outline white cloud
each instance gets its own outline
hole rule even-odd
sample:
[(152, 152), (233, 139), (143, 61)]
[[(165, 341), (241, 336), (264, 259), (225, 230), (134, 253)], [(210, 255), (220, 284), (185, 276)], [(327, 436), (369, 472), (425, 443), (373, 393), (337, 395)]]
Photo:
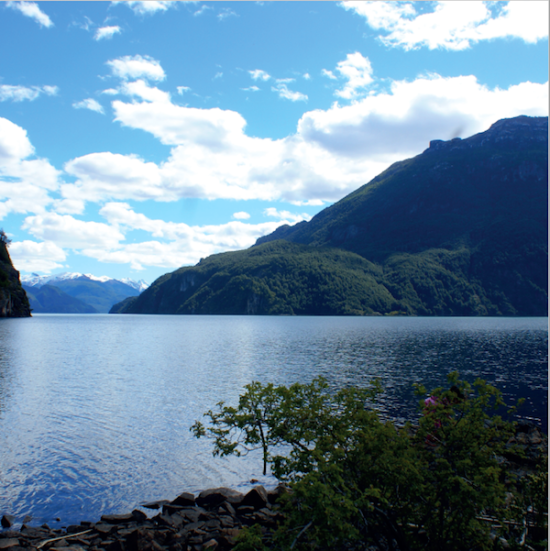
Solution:
[(223, 72), (217, 72), (214, 77), (214, 79), (222, 78), (223, 76)]
[(107, 95), (116, 95), (120, 94), (120, 91), (117, 89), (110, 88), (102, 91), (101, 93)]
[(325, 69), (324, 68), (321, 72), (322, 76), (325, 76), (332, 80), (337, 80), (337, 78), (332, 71)]
[(119, 91), (124, 94), (132, 97), (136, 97), (149, 102), (170, 102), (170, 94), (155, 87), (148, 86), (146, 82), (142, 80), (138, 80), (136, 81), (123, 83)]
[(17, 102), (27, 100), (32, 101), (38, 98), (41, 93), (45, 93), (47, 95), (56, 95), (58, 92), (58, 86), (39, 86), (27, 87), (19, 85), (0, 85), (0, 101), (7, 101), (9, 100)]
[(277, 218), (281, 220), (290, 221), (293, 223), (296, 223), (304, 220), (309, 221), (312, 217), (306, 213), (298, 214), (287, 211), (280, 211), (273, 207), (269, 207), (264, 210), (264, 214), (267, 216)]
[(469, 48), (476, 42), (498, 38), (519, 38), (530, 44), (548, 37), (548, 19), (549, 13), (548, 2), (522, 0), (499, 4), (502, 8), (499, 13), (492, 13), (489, 8), (492, 3), (454, 0), (434, 3), (434, 11), (418, 14), (412, 4), (401, 2), (370, 2), (352, 1), (339, 3), (345, 9), (354, 11), (365, 18), (368, 25), (372, 28), (387, 33), (379, 39), (388, 46), (401, 47), (407, 50), (425, 47), (432, 49), (443, 48), (451, 50), (461, 50)]
[(94, 38), (97, 41), (104, 39), (110, 39), (116, 34), (121, 32), (120, 26), (108, 26), (104, 27), (97, 28)]
[(38, 5), (34, 2), (20, 1), (11, 1), (7, 3), (7, 6), (13, 9), (20, 11), (24, 15), (33, 19), (42, 26), (47, 27), (53, 26), (53, 23), (49, 17), (49, 16), (42, 12)]
[(26, 240), (19, 242), (13, 242), (10, 247), (10, 255), (16, 269), (20, 271), (49, 273), (55, 269), (64, 267), (60, 262), (66, 261), (66, 255), (62, 248), (51, 242), (35, 242)]
[(256, 92), (260, 90), (260, 88), (256, 86), (249, 86), (251, 87), (243, 88), (240, 90), (247, 91)]
[(235, 12), (228, 8), (223, 8), (221, 12), (219, 13), (218, 13), (217, 17), (219, 21), (222, 21), (230, 17), (237, 16)]
[(232, 215), (232, 218), (239, 220), (243, 220), (248, 219), (250, 218), (250, 214), (246, 212), (242, 211), (241, 212), (237, 212)]
[(149, 101), (116, 101), (112, 103), (116, 118), (122, 125), (147, 131), (172, 148), (169, 157), (161, 164), (147, 163), (138, 157), (108, 153), (95, 153), (74, 159), (65, 166), (67, 172), (76, 177), (76, 182), (61, 186), (62, 198), (69, 201), (142, 200), (173, 201), (183, 198), (284, 200), (296, 204), (318, 204), (337, 200), (371, 179), (395, 161), (416, 155), (425, 149), (432, 138), (450, 139), (458, 134), (466, 136), (485, 130), (498, 119), (520, 115), (546, 115), (548, 111), (548, 85), (526, 82), (505, 90), (489, 88), (478, 83), (474, 76), (445, 78), (434, 75), (411, 81), (394, 81), (388, 91), (374, 93), (347, 106), (333, 105), (330, 109), (305, 112), (299, 122), (296, 133), (279, 140), (246, 136), (246, 122), (240, 114), (229, 110), (182, 107), (160, 96)]
[(87, 109), (101, 114), (105, 114), (103, 108), (96, 100), (91, 98), (88, 98), (78, 102), (73, 103), (72, 106), (77, 109)]
[(178, 86), (177, 89), (177, 91), (179, 95), (183, 95), (186, 91), (187, 92), (191, 90), (191, 88), (187, 86)]
[(309, 73), (305, 73), (302, 75), (305, 80), (310, 80), (311, 78), (310, 74)]
[(284, 98), (282, 99), (287, 99), (293, 102), (300, 101), (308, 101), (308, 96), (300, 92), (293, 91), (289, 90), (285, 83), (280, 83), (273, 87), (272, 86), (272, 90), (278, 93), (279, 97)]
[(346, 99), (354, 99), (359, 96), (360, 90), (364, 90), (367, 86), (373, 82), (372, 69), (370, 62), (367, 58), (363, 57), (358, 51), (352, 54), (348, 54), (345, 60), (341, 61), (337, 64), (337, 71), (348, 81), (342, 90), (338, 90), (334, 93), (339, 97)]
[(60, 215), (56, 213), (44, 213), (44, 214), (26, 217), (21, 228), (35, 237), (55, 244), (59, 247), (65, 249), (97, 249), (109, 250), (118, 246), (120, 241), (124, 240), (124, 235), (115, 228), (106, 224), (90, 221), (80, 221), (69, 215)]
[(211, 7), (206, 5), (207, 4), (203, 4), (198, 10), (193, 13), (194, 16), (199, 16), (207, 12), (207, 11), (212, 9)]
[(34, 148), (30, 142), (24, 129), (4, 118), (0, 118), (0, 219), (12, 212), (18, 213), (43, 212), (52, 201), (49, 192), (57, 190), (59, 185), (58, 178), (60, 173), (44, 159), (26, 159), (34, 154)]
[(248, 71), (251, 76), (253, 80), (259, 80), (266, 81), (270, 79), (271, 77), (268, 73), (264, 71), (259, 69), (254, 69), (256, 70), (250, 70)]
[(277, 84), (282, 83), (287, 83), (295, 82), (296, 79), (292, 78), (279, 78), (275, 80)]
[(171, 1), (155, 0), (144, 0), (142, 1), (134, 1), (116, 2), (112, 2), (113, 6), (120, 3), (126, 5), (134, 11), (134, 13), (141, 15), (146, 15), (153, 14), (157, 12), (165, 11), (173, 6), (177, 3)]
[(114, 227), (123, 231), (140, 230), (148, 232), (157, 239), (166, 239), (170, 242), (150, 241), (144, 243), (124, 245), (112, 250), (104, 249), (83, 250), (82, 253), (104, 262), (130, 263), (133, 269), (141, 269), (144, 265), (170, 268), (197, 263), (200, 259), (219, 252), (247, 248), (254, 244), (258, 237), (274, 231), (279, 225), (292, 222), (288, 220), (258, 224), (248, 224), (238, 221), (234, 221), (219, 225), (192, 226), (182, 223), (176, 223), (149, 219), (145, 215), (134, 212), (127, 203), (109, 203), (100, 210), (100, 214)]
[(164, 80), (165, 74), (159, 62), (148, 56), (134, 55), (136, 56), (126, 56), (116, 59), (108, 61), (106, 64), (110, 66), (113, 75), (125, 80), (144, 78), (149, 80), (158, 81)]

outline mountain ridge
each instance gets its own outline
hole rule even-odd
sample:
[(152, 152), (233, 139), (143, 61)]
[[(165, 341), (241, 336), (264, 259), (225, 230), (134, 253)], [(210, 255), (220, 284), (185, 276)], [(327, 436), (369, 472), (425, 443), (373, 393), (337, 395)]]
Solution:
[[(415, 157), (397, 162), (366, 184), (319, 213), (309, 221), (279, 228), (271, 234), (258, 239), (250, 249), (212, 256), (193, 267), (185, 267), (163, 276), (138, 298), (129, 300), (115, 310), (125, 313), (192, 313), (319, 314), (314, 301), (334, 306), (323, 310), (324, 315), (368, 315), (397, 313), (416, 315), (547, 315), (548, 249), (548, 118), (523, 116), (497, 121), (488, 130), (465, 139), (433, 140), (425, 151)], [(365, 260), (359, 283), (356, 264), (345, 252)], [(340, 282), (351, 285), (357, 292), (346, 298)], [(360, 298), (374, 292), (371, 306)], [(311, 306), (302, 309), (296, 295)], [(323, 268), (333, 275), (324, 278)], [(341, 261), (333, 261), (339, 253)]]

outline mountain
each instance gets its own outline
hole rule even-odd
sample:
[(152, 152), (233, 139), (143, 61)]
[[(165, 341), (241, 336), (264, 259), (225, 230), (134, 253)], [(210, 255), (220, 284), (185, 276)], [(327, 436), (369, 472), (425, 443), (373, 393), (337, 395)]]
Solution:
[[(72, 273), (63, 273), (50, 276), (40, 276), (36, 274), (29, 276), (23, 276), (22, 282), (31, 294), (30, 298), (31, 306), (36, 312), (51, 313), (67, 313), (79, 311), (83, 313), (107, 313), (113, 305), (130, 296), (136, 296), (149, 285), (142, 280), (137, 282), (129, 279), (119, 280), (113, 279), (106, 276), (97, 277), (90, 274)], [(53, 295), (51, 289), (47, 291), (47, 302), (43, 303), (38, 290), (46, 286), (53, 287), (64, 293)], [(75, 298), (79, 302), (74, 302)]]
[(421, 155), (396, 163), (367, 184), (316, 215), (311, 221), (279, 228), (247, 250), (211, 256), (194, 267), (183, 268), (159, 278), (146, 292), (115, 307), (123, 313), (165, 313), (348, 314), (471, 315), (546, 316), (548, 295), (548, 118), (523, 116), (498, 121), (486, 131), (466, 139), (433, 140)]
[(0, 317), (31, 317), (31, 311), (28, 299), (20, 281), (19, 272), (14, 269), (8, 250), (9, 240), (3, 230), (0, 230)]
[(31, 305), (34, 313), (99, 313), (96, 309), (80, 300), (69, 295), (57, 287), (47, 284), (40, 287), (28, 287), (23, 285)]

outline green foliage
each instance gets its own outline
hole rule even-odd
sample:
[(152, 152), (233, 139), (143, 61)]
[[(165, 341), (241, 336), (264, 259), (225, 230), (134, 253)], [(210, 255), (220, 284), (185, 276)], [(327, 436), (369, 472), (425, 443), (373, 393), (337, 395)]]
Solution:
[(245, 527), (241, 530), (236, 538), (236, 544), (233, 548), (233, 551), (265, 551), (268, 549), (263, 545), (261, 527), (256, 524), (250, 527)]
[[(432, 393), (432, 405), (424, 411), (418, 426), (396, 427), (393, 423), (381, 421), (373, 404), (381, 386), (377, 383), (369, 388), (348, 388), (331, 393), (324, 378), (316, 378), (309, 384), (295, 384), (288, 387), (255, 382), (246, 386), (236, 409), (221, 403), (205, 414), (209, 421), (206, 425), (198, 421), (191, 427), (196, 437), (210, 437), (214, 443), (213, 455), (242, 454), (258, 448), (262, 451), (264, 475), (268, 464), (276, 477), (290, 485), (291, 491), (282, 497), (286, 519), (274, 537), (276, 548), (297, 550), (350, 549), (442, 550), (493, 549), (487, 515), (499, 522), (511, 517), (504, 499), (510, 488), (505, 485), (500, 459), (515, 426), (498, 415), (503, 406), (500, 391), (479, 379), (472, 386), (453, 373), (449, 376), (450, 390), (435, 389)], [(527, 501), (542, 519), (544, 481), (542, 473), (529, 480), (529, 489), (518, 489), (516, 507), (525, 514)]]

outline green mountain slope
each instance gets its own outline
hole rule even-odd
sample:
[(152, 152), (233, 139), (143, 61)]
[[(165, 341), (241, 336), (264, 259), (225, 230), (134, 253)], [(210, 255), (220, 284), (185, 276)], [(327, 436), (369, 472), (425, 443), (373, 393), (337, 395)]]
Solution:
[(20, 281), (19, 272), (14, 269), (7, 247), (9, 242), (3, 230), (0, 230), (0, 317), (31, 317), (31, 312), (28, 299), (24, 290), (21, 285)]
[(23, 285), (29, 299), (32, 311), (36, 313), (97, 313), (96, 309), (80, 300), (69, 295), (53, 285), (44, 285), (41, 287), (28, 287)]
[(299, 314), (366, 314), (399, 312), (416, 315), (547, 315), (548, 245), (548, 118), (519, 117), (496, 122), (488, 131), (464, 140), (432, 141), (428, 150), (416, 157), (395, 164), (366, 185), (321, 212), (310, 221), (291, 227), (285, 226), (259, 240), (250, 250), (211, 256), (194, 267), (184, 268), (160, 278), (138, 298), (116, 307), (119, 312), (168, 313)]

